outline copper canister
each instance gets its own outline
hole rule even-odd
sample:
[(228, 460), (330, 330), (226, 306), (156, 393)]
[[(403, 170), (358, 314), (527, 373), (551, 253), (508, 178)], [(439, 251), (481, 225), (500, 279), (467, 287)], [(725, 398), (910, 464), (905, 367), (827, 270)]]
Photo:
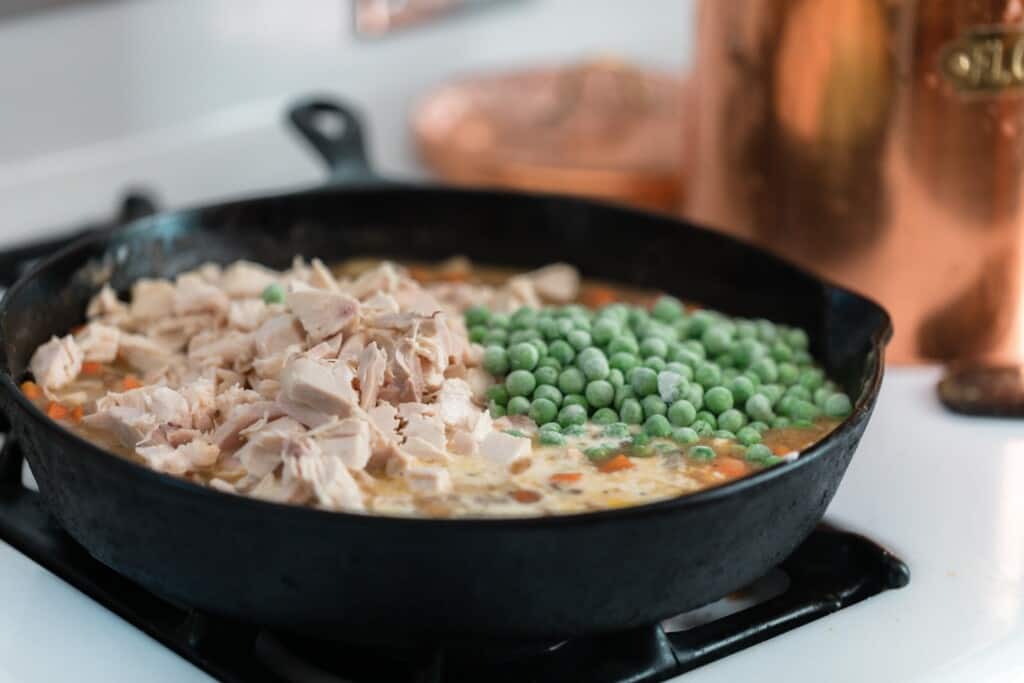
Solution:
[(693, 106), (683, 157), (690, 164), (687, 215), (753, 241), (881, 301), (893, 314), (896, 330), (889, 359), (901, 362), (977, 357), (1017, 357), (1024, 179), (1024, 4), (1019, 0), (709, 0), (700, 3)]

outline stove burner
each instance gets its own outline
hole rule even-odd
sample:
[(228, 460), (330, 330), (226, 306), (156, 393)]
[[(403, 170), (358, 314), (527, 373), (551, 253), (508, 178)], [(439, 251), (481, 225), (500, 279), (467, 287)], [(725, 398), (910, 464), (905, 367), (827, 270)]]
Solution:
[[(152, 594), (96, 561), (55, 523), (38, 495), (21, 484), (23, 458), (15, 438), (9, 434), (0, 451), (0, 540), (7, 543), (219, 680), (230, 682), (280, 683), (290, 681), (460, 683), (549, 683), (582, 680), (598, 683), (652, 683), (668, 679), (766, 640), (889, 589), (906, 586), (910, 571), (900, 559), (863, 537), (821, 525), (779, 568), (752, 588), (753, 596), (727, 599), (667, 621), (622, 632), (589, 636), (561, 642), (430, 644), (412, 648), (328, 642), (263, 629), (190, 610)], [(126, 196), (118, 217), (111, 222), (92, 224), (54, 239), (0, 253), (0, 287), (29, 264), (88, 232), (151, 213), (155, 206), (144, 195)], [(0, 414), (0, 433), (10, 428), (5, 417)]]

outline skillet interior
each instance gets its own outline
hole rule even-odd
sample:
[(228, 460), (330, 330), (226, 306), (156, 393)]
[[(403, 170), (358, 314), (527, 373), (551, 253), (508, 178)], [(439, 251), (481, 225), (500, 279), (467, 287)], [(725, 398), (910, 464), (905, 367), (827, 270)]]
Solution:
[[(710, 601), (756, 577), (791, 551), (820, 518), (844, 471), (872, 407), (881, 373), (881, 349), (889, 333), (888, 317), (870, 301), (826, 285), (768, 255), (724, 237), (666, 218), (572, 199), (504, 193), (393, 187), (307, 192), (155, 217), (75, 245), (50, 260), (11, 291), (0, 310), (3, 335), (3, 396), (45, 496), (60, 521), (94, 556), (159, 592), (218, 613), (296, 628), (395, 637), (397, 623), (412, 637), (439, 631), (452, 636), (472, 634), (558, 637), (643, 623)], [(239, 500), (165, 477), (105, 454), (50, 423), (17, 394), (15, 385), (36, 345), (80, 322), (86, 301), (105, 279), (121, 291), (141, 276), (170, 276), (208, 260), (227, 262), (245, 257), (283, 268), (295, 253), (335, 260), (366, 255), (427, 260), (463, 253), (474, 260), (528, 268), (559, 259), (576, 263), (586, 275), (665, 290), (735, 314), (764, 317), (805, 327), (811, 334), (813, 353), (859, 402), (856, 413), (830, 437), (795, 464), (704, 494), (629, 510), (564, 518), (463, 522), (366, 518)], [(222, 567), (240, 568), (226, 577)]]

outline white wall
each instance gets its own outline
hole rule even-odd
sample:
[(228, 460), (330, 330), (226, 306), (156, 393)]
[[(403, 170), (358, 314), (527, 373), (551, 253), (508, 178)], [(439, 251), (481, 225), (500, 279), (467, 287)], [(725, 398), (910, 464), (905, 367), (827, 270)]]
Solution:
[[(212, 150), (220, 149), (217, 159), (238, 155), (237, 146), (270, 146), (259, 137), (276, 134), (285, 102), (296, 95), (316, 90), (343, 94), (361, 106), (371, 121), (371, 141), (378, 166), (394, 174), (417, 172), (408, 141), (407, 116), (411, 103), (428, 88), (457, 74), (609, 53), (680, 71), (690, 56), (692, 0), (504, 0), (491, 9), (470, 12), (383, 39), (367, 40), (352, 36), (349, 0), (112, 0), (4, 20), (0, 27), (0, 218), (35, 223), (71, 216), (80, 204), (94, 210), (110, 204), (110, 195), (91, 202), (84, 197), (104, 191), (103, 170), (134, 159), (112, 176), (125, 183), (133, 180), (132, 169), (144, 174), (135, 180), (155, 182), (174, 203), (203, 200), (220, 194), (312, 180), (318, 172), (304, 151), (269, 151), (262, 157), (236, 159), (230, 180), (212, 172)], [(205, 182), (159, 171), (159, 159), (192, 147), (204, 162), (195, 171)], [(56, 207), (42, 205), (55, 180), (84, 198)], [(281, 154), (280, 169), (271, 159)]]

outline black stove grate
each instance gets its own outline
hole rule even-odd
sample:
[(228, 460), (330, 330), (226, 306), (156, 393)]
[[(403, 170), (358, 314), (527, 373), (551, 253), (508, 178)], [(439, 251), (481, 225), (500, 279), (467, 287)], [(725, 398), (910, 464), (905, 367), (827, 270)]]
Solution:
[[(658, 625), (573, 640), (513, 655), (507, 647), (487, 652), (459, 650), (380, 651), (341, 643), (327, 643), (283, 634), (206, 615), (165, 601), (96, 561), (55, 523), (39, 495), (21, 485), (23, 458), (16, 441), (9, 435), (0, 451), (0, 541), (4, 541), (214, 677), (230, 683), (271, 683), (310, 681), (453, 683), (550, 683), (570, 681), (601, 683), (650, 683), (662, 681), (771, 638), (884, 591), (908, 584), (910, 571), (902, 561), (864, 537), (821, 525), (780, 567), (788, 579), (788, 588), (750, 607), (677, 631)], [(50, 240), (0, 252), (0, 285), (6, 286), (30, 264), (77, 237), (154, 211), (154, 203), (144, 195), (128, 194), (115, 220), (92, 224)], [(0, 414), (0, 431), (9, 428)]]

